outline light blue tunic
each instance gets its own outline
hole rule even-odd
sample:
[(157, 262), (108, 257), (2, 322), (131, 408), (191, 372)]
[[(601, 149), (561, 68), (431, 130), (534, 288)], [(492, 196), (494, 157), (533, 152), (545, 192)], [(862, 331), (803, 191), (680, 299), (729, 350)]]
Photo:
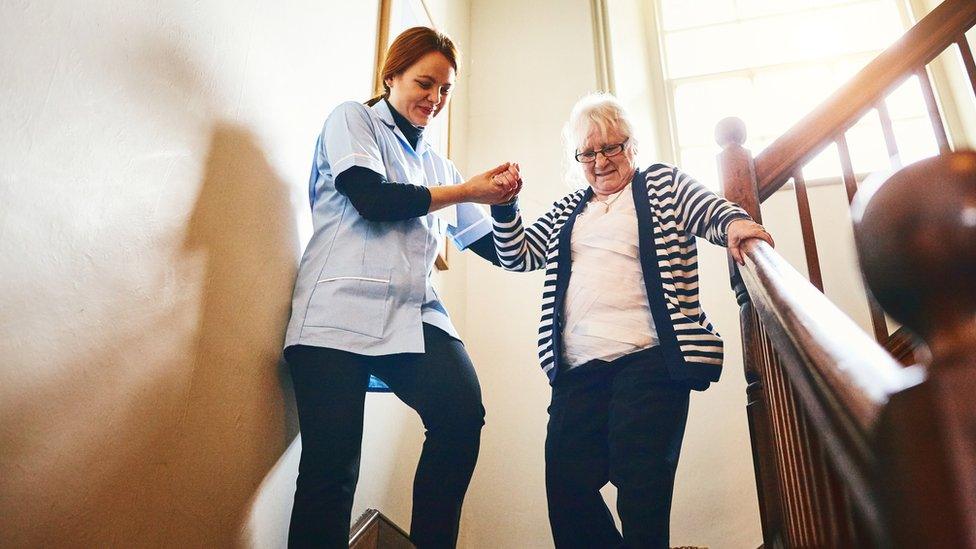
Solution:
[(393, 222), (370, 221), (362, 218), (347, 197), (335, 190), (334, 177), (352, 166), (362, 166), (384, 175), (390, 181), (431, 187), (465, 181), (451, 161), (436, 153), (421, 137), (415, 152), (397, 126), (385, 100), (370, 108), (355, 102), (342, 103), (330, 114), (317, 141), (309, 187), (314, 233), (302, 257), (293, 296), (292, 311), (286, 334), (285, 347), (299, 344), (331, 348), (366, 355), (425, 352), (422, 323), (427, 322), (458, 338), (457, 334), (429, 279), (441, 240), (448, 234), (461, 250), (491, 231), (491, 222), (484, 209), (474, 204), (460, 204), (426, 216)]

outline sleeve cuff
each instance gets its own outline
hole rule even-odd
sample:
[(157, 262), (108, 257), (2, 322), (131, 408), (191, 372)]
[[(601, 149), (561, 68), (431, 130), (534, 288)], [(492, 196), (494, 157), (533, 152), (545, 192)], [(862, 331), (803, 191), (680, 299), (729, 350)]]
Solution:
[(467, 227), (463, 230), (453, 235), (452, 238), (457, 248), (462, 251), (482, 237), (492, 232), (492, 227), (487, 218), (486, 217)]
[(490, 206), (492, 218), (496, 221), (504, 223), (510, 222), (514, 220), (519, 210), (518, 207), (518, 202), (517, 198), (508, 203), (495, 205)]
[(369, 169), (381, 175), (386, 174), (386, 169), (383, 163), (372, 156), (366, 154), (352, 153), (336, 161), (331, 163), (332, 171), (333, 175), (336, 176), (354, 166), (357, 166)]

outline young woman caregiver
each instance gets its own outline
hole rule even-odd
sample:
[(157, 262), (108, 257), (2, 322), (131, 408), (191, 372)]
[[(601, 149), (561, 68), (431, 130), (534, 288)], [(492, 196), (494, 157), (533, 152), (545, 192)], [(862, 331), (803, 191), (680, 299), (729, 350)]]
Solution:
[(391, 45), (382, 73), (385, 92), (365, 105), (351, 101), (339, 105), (328, 117), (317, 143), (309, 186), (314, 232), (301, 260), (285, 342), (285, 356), (293, 376), (302, 440), (302, 450), (289, 535), (290, 547), (347, 547), (352, 504), (359, 471), (365, 395), (368, 389), (390, 390), (419, 414), (427, 431), (414, 482), (410, 540), (420, 548), (455, 546), (461, 506), (477, 458), (484, 413), (478, 379), (459, 336), (431, 284), (430, 275), (441, 238), (447, 233), (461, 250), (469, 247), (496, 264), (490, 219), (477, 204), (509, 203), (521, 185), (493, 178), (505, 172), (517, 174), (517, 166), (505, 164), (465, 181), (449, 159), (443, 158), (424, 141), (423, 130), (434, 117), (446, 110), (457, 71), (457, 51), (449, 37), (424, 26), (404, 31)]

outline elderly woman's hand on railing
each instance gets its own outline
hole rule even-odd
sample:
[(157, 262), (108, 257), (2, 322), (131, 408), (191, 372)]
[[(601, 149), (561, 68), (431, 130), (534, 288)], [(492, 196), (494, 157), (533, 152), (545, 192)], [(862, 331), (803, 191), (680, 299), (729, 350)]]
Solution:
[(740, 265), (744, 265), (744, 259), (741, 250), (741, 246), (744, 241), (751, 238), (757, 238), (766, 242), (771, 246), (775, 246), (772, 236), (766, 230), (763, 226), (749, 219), (736, 219), (729, 224), (727, 231), (727, 247), (733, 258)]

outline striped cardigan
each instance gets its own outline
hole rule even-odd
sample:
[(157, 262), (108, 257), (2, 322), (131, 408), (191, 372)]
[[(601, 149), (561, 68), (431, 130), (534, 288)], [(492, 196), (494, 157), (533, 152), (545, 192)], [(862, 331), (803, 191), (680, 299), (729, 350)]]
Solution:
[[(699, 305), (696, 236), (704, 238), (715, 244), (725, 246), (728, 224), (735, 219), (750, 219), (745, 211), (715, 194), (676, 167), (655, 163), (646, 170), (636, 172), (631, 185), (637, 213), (640, 259), (650, 308), (666, 365), (672, 378), (689, 380), (703, 388), (720, 377), (723, 353), (722, 339)], [(572, 193), (555, 202), (551, 210), (529, 227), (524, 226), (516, 203), (492, 207), (494, 243), (502, 266), (511, 271), (530, 271), (545, 268), (545, 273), (538, 350), (542, 368), (552, 384), (560, 370), (563, 304), (571, 270), (570, 239), (575, 218), (594, 194), (588, 187)]]

